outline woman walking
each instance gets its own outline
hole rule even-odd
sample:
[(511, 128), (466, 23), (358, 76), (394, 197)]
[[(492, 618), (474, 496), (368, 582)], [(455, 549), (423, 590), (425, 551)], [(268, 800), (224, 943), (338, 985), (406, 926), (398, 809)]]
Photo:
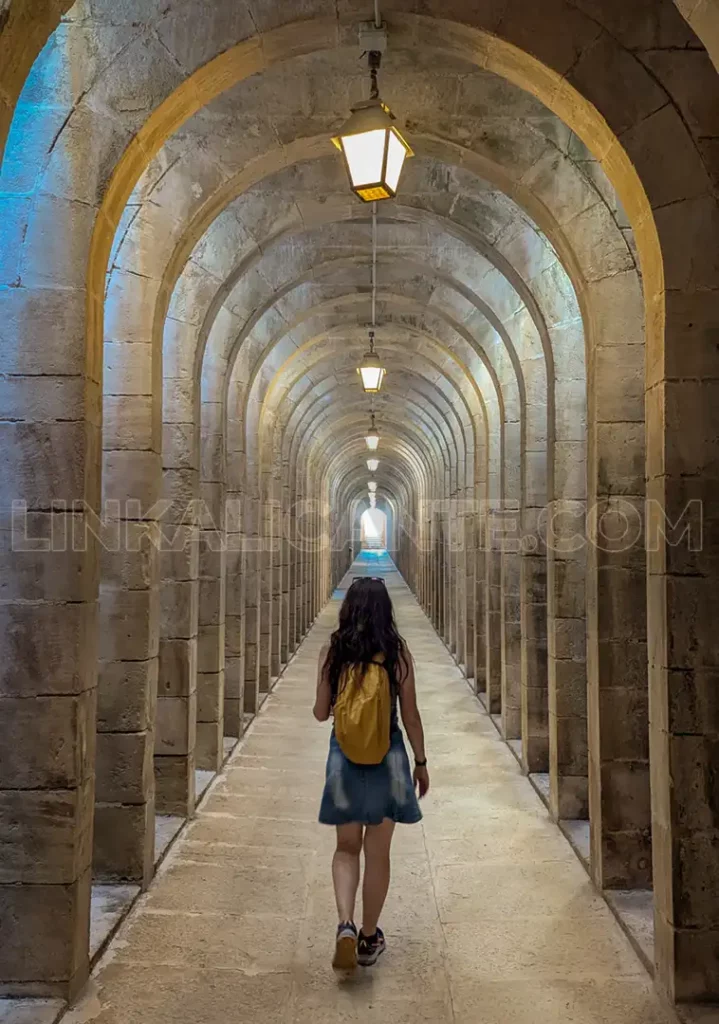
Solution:
[[(429, 788), (422, 722), (417, 705), (413, 661), (405, 643), (397, 631), (390, 597), (382, 578), (356, 578), (348, 590), (339, 614), (339, 626), (319, 655), (317, 692), (313, 715), (320, 722), (334, 716), (319, 822), (337, 827), (337, 846), (333, 860), (333, 879), (339, 919), (333, 967), (344, 970), (374, 964), (385, 948), (385, 938), (378, 924), (390, 882), (390, 848), (396, 823), (417, 824), (422, 816), (414, 788), (422, 798)], [(360, 854), (364, 849), (365, 863), (363, 886), (362, 926), (358, 934), (354, 920), (356, 896), (360, 877)], [(413, 775), (410, 767), (398, 718), (398, 706), (416, 760)]]

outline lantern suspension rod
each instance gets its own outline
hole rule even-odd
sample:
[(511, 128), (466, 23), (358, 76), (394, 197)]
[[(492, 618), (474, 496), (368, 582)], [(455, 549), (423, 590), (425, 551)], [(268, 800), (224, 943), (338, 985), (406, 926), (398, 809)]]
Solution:
[(371, 318), (372, 326), (376, 327), (376, 275), (377, 253), (377, 200), (372, 202), (372, 280), (371, 284), (372, 296), (372, 313)]
[(381, 19), (379, 7), (379, 0), (374, 0), (374, 24), (375, 28), (380, 28), (382, 24)]

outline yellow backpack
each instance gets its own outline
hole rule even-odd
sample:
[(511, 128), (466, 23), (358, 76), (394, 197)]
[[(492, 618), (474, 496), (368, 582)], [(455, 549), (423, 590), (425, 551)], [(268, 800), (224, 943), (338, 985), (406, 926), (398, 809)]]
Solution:
[(334, 730), (339, 746), (347, 758), (354, 763), (362, 765), (372, 765), (381, 763), (390, 748), (391, 697), (389, 675), (383, 664), (384, 656), (380, 655), (366, 666), (364, 678), (362, 674), (362, 665), (353, 665), (343, 670), (334, 707)]

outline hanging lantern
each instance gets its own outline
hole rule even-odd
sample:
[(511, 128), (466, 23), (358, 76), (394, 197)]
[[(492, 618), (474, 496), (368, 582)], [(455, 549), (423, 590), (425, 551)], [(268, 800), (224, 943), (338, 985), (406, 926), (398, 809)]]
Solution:
[(367, 467), (370, 472), (376, 472), (379, 464), (379, 459), (375, 458), (371, 458), (367, 460)]
[(361, 378), (363, 388), (366, 393), (374, 394), (380, 391), (385, 374), (385, 370), (382, 366), (378, 357), (374, 349), (374, 331), (370, 330), (369, 335), (370, 343), (370, 347), (363, 357), (362, 364), (356, 369)]
[(365, 437), (367, 448), (372, 451), (376, 451), (378, 448), (380, 438), (376, 430), (375, 423), (375, 414), (371, 412), (371, 425), (370, 432)]
[(370, 480), (368, 483), (368, 489), (370, 493), (376, 493), (377, 489), (377, 485), (376, 481)]
[(381, 59), (381, 52), (372, 49), (368, 55), (372, 86), (370, 99), (352, 108), (351, 116), (332, 140), (343, 156), (352, 189), (359, 198), (366, 202), (394, 198), (396, 194), (405, 159), (413, 155), (412, 149), (394, 124), (395, 119), (390, 110), (379, 98), (377, 75)]

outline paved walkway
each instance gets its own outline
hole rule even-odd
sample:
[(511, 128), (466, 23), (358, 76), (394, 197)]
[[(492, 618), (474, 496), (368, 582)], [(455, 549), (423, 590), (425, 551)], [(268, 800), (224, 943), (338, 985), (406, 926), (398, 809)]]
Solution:
[(357, 1021), (396, 1024), (668, 1024), (645, 973), (611, 915), (477, 702), (401, 578), (386, 566), (399, 623), (415, 657), (433, 786), (421, 826), (397, 828), (393, 882), (383, 921), (390, 948), (376, 968), (358, 973), (352, 981), (338, 982), (330, 967), (335, 918), (330, 878), (333, 831), (316, 823), (329, 730), (311, 717), (317, 654), (337, 618), (338, 600), (329, 603), (185, 836), (174, 848), (147, 896), (143, 897), (110, 948), (80, 1005), (64, 1018), (64, 1024), (328, 1024)]

